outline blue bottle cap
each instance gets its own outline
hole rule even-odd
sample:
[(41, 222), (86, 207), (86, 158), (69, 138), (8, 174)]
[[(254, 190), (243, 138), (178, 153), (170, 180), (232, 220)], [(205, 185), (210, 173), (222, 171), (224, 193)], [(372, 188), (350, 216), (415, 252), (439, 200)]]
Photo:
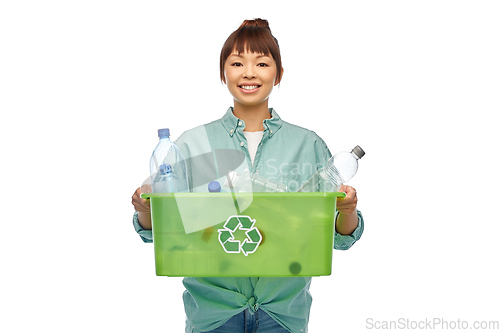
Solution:
[(172, 173), (172, 168), (170, 164), (161, 164), (159, 168), (159, 173), (162, 175), (166, 175)]
[(209, 192), (219, 192), (221, 191), (221, 187), (219, 182), (217, 181), (212, 181), (208, 184), (208, 188)]
[(158, 129), (158, 136), (159, 138), (163, 138), (167, 137), (167, 139), (170, 135), (169, 130), (168, 128), (163, 128), (165, 129)]

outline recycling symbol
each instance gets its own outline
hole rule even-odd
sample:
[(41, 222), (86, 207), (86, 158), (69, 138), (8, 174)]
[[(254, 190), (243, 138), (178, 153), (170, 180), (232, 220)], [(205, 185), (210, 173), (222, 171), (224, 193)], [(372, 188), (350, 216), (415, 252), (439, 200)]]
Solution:
[[(241, 252), (246, 256), (256, 251), (261, 242), (262, 237), (259, 231), (255, 226), (255, 219), (251, 219), (249, 216), (237, 215), (233, 215), (228, 218), (224, 225), (224, 228), (218, 230), (219, 234), (219, 241), (226, 253), (239, 253)], [(239, 229), (245, 231), (246, 237), (242, 242), (235, 239), (233, 233)]]

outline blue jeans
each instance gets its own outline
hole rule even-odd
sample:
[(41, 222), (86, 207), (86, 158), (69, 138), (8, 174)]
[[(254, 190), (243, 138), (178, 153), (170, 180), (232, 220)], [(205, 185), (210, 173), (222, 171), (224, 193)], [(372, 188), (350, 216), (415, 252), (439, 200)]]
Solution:
[(279, 324), (265, 312), (260, 309), (252, 315), (247, 308), (246, 310), (234, 316), (221, 326), (211, 331), (203, 333), (291, 333)]

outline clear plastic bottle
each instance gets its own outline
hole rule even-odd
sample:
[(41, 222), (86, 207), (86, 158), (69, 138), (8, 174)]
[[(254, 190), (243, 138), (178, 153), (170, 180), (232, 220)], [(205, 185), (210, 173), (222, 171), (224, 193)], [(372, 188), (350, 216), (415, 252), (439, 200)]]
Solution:
[(253, 174), (246, 168), (242, 174), (238, 174), (232, 170), (226, 179), (225, 186), (230, 188), (232, 187), (234, 192), (287, 192), (287, 186), (283, 184), (277, 182), (260, 176), (254, 173)]
[(365, 153), (361, 147), (357, 146), (350, 152), (345, 151), (337, 153), (328, 160), (326, 167), (319, 170), (305, 183), (299, 188), (297, 192), (315, 192), (320, 191), (335, 192), (339, 190), (340, 186), (350, 180), (356, 174), (358, 167), (358, 160), (362, 158), (365, 154)]
[(170, 133), (168, 128), (158, 130), (159, 142), (153, 152), (150, 162), (150, 171), (152, 183), (152, 191), (155, 192), (165, 193), (172, 192), (188, 192), (189, 188), (187, 174), (186, 163), (178, 147), (170, 141), (169, 137)]
[(258, 175), (254, 173), (251, 177), (252, 178), (253, 186), (253, 191), (256, 192), (285, 192), (287, 191), (287, 187), (285, 184), (279, 183), (273, 180), (259, 176)]
[(156, 181), (152, 184), (154, 185), (153, 192), (165, 193), (169, 193), (176, 192), (173, 190), (172, 179), (172, 167), (168, 164), (161, 164), (159, 168), (159, 170), (155, 179)]
[[(220, 193), (221, 191), (221, 186), (219, 182), (217, 181), (211, 181), (208, 185), (208, 189), (209, 193)], [(206, 241), (207, 242), (210, 240), (211, 236), (215, 230), (213, 226), (209, 226), (211, 227), (206, 228), (203, 233), (202, 236), (202, 240)]]
[(233, 192), (237, 193), (246, 192), (252, 192), (252, 184), (250, 171), (246, 168), (242, 174), (238, 174), (234, 171), (230, 171), (226, 178), (224, 185), (229, 188)]

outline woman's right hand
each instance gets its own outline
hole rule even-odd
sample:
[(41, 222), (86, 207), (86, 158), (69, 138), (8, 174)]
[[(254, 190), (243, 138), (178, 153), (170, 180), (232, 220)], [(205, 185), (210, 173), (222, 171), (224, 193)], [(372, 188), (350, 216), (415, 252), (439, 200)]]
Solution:
[(152, 189), (150, 185), (144, 185), (139, 188), (137, 188), (132, 197), (132, 203), (136, 211), (142, 213), (149, 213), (150, 211), (150, 201), (146, 199), (141, 198), (140, 195), (143, 193), (151, 193)]
[(139, 188), (137, 188), (132, 197), (132, 203), (135, 209), (138, 213), (138, 220), (143, 229), (150, 230), (152, 229), (151, 219), (150, 206), (150, 201), (146, 199), (143, 199), (139, 196), (143, 193), (152, 193), (151, 185), (144, 185)]

